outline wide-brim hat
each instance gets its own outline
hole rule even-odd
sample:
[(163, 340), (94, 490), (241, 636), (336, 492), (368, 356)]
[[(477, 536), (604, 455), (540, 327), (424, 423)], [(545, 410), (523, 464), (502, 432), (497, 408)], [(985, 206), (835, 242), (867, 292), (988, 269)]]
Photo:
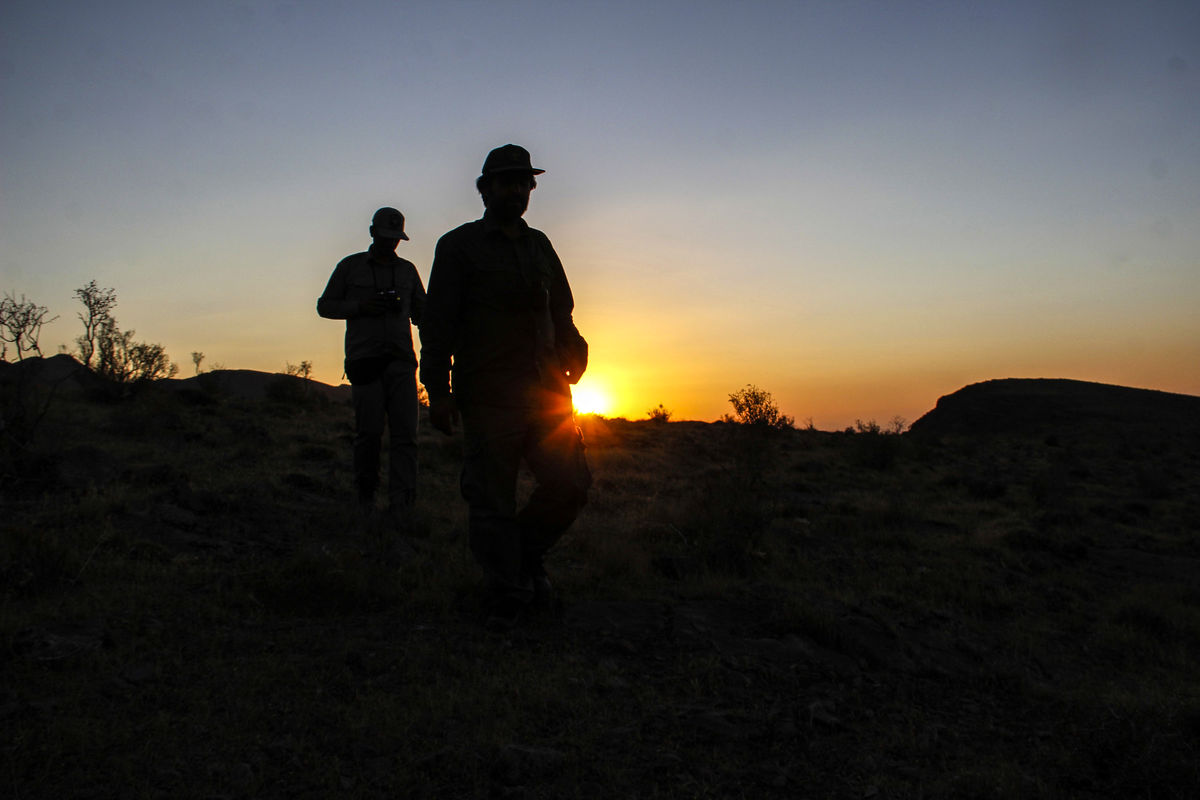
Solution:
[(410, 239), (404, 232), (405, 217), (396, 208), (384, 207), (376, 211), (372, 219), (372, 226), (374, 230), (374, 235), (380, 238), (392, 238), (404, 240)]
[(481, 176), (487, 176), (498, 173), (511, 172), (523, 172), (532, 175), (544, 174), (545, 170), (532, 167), (530, 153), (523, 147), (510, 143), (490, 151), (486, 158), (481, 171)]

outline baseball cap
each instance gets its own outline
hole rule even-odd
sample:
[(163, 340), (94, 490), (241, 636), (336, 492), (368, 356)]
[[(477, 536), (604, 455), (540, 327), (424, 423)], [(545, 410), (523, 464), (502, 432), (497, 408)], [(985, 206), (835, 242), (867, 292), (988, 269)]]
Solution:
[(405, 218), (396, 208), (384, 207), (376, 211), (372, 219), (372, 225), (376, 236), (383, 238), (394, 238), (404, 240), (410, 239), (404, 232)]

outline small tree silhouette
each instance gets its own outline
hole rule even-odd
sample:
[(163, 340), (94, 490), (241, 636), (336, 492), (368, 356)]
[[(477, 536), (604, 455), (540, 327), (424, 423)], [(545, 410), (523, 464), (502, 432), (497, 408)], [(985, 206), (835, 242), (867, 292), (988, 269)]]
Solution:
[[(13, 474), (11, 460), (32, 439), (36, 428), (49, 409), (58, 386), (47, 389), (35, 385), (27, 369), (15, 369), (15, 378), (0, 388), (0, 471), (7, 476)], [(17, 361), (22, 361), (27, 352), (42, 356), (39, 341), (42, 326), (58, 317), (47, 318), (48, 309), (28, 300), (22, 294), (19, 299), (13, 293), (6, 293), (0, 301), (0, 361), (7, 361), (7, 344), (15, 344)]]
[(195, 369), (195, 374), (199, 375), (201, 371), (201, 365), (205, 357), (205, 353), (198, 351), (192, 351), (191, 356)]
[(13, 293), (6, 293), (0, 301), (0, 360), (7, 360), (7, 344), (15, 344), (17, 360), (23, 360), (25, 353), (31, 352), (41, 356), (39, 340), (42, 325), (56, 320), (58, 316), (47, 319), (48, 308), (27, 300), (23, 294), (17, 299)]
[(111, 320), (111, 312), (117, 302), (114, 288), (99, 288), (93, 278), (88, 284), (75, 290), (74, 294), (84, 306), (85, 310), (77, 313), (85, 328), (84, 333), (76, 338), (80, 360), (86, 366), (91, 367), (93, 357), (97, 350), (100, 331), (106, 320)]
[(794, 425), (793, 417), (782, 414), (770, 393), (752, 384), (747, 384), (744, 388), (730, 394), (729, 399), (735, 411), (737, 422), (749, 425), (766, 426), (781, 429), (791, 429)]

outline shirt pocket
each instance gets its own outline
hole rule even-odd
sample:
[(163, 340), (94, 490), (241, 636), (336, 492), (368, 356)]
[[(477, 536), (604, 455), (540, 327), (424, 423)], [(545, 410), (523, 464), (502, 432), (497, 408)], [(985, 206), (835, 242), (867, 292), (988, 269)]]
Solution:
[(376, 284), (368, 270), (356, 270), (348, 276), (346, 286), (346, 296), (348, 300), (361, 301), (369, 299), (377, 294)]
[(403, 318), (406, 325), (411, 315), (411, 300), (413, 288), (413, 276), (407, 267), (399, 268), (395, 272), (395, 288), (397, 295), (396, 310)]
[(514, 313), (531, 310), (531, 288), (524, 280), (517, 265), (507, 260), (498, 259), (478, 260), (474, 265), (470, 282), (469, 295), (473, 304), (499, 311)]

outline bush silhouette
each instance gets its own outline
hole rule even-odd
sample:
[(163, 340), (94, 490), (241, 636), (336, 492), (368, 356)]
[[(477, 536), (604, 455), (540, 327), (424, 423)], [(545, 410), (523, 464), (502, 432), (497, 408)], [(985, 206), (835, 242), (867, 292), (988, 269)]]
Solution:
[(298, 364), (294, 365), (289, 362), (286, 363), (285, 370), (286, 375), (298, 377), (304, 380), (309, 380), (312, 372), (312, 361), (304, 360)]
[(84, 334), (77, 338), (80, 360), (91, 368), (93, 356), (97, 359), (95, 367), (99, 374), (118, 383), (137, 383), (173, 377), (178, 371), (178, 366), (171, 362), (162, 344), (134, 341), (134, 330), (121, 331), (111, 313), (117, 302), (114, 288), (99, 288), (94, 280), (74, 292), (84, 307), (86, 312), (78, 314), (85, 327)]
[(668, 422), (672, 416), (672, 412), (660, 403), (656, 408), (652, 408), (647, 411), (648, 418), (652, 421), (660, 424)]
[(770, 427), (780, 429), (790, 429), (794, 427), (794, 418), (781, 413), (770, 392), (748, 383), (744, 388), (730, 394), (729, 399), (735, 410), (735, 421), (742, 424)]

